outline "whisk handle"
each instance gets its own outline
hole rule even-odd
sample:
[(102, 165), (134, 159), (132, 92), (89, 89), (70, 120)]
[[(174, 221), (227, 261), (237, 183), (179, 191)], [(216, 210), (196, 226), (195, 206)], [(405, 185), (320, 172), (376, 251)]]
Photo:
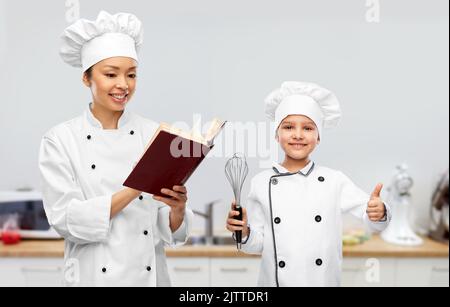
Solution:
[[(238, 249), (240, 249), (242, 241), (242, 231), (235, 231), (235, 236)], [(235, 219), (242, 221), (243, 216), (242, 212), (242, 208), (240, 205), (236, 205), (235, 210), (239, 212), (239, 215), (235, 216)]]

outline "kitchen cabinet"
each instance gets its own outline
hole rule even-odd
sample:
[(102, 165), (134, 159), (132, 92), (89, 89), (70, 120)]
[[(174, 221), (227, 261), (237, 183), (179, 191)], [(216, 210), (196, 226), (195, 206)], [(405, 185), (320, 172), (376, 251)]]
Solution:
[(425, 287), (429, 286), (438, 287), (449, 287), (449, 259), (437, 258), (432, 258), (428, 259), (404, 259), (396, 260), (397, 264), (397, 272), (395, 282), (396, 286), (419, 287)]
[(171, 281), (173, 286), (204, 287), (249, 287), (256, 286), (260, 262), (259, 258), (237, 258), (183, 257), (178, 257), (170, 258), (167, 259)]
[(256, 286), (258, 277), (260, 262), (260, 258), (211, 258), (210, 263), (211, 281), (210, 285), (213, 287), (249, 287)]
[[(345, 258), (342, 264), (342, 287), (393, 287), (397, 286), (422, 287), (449, 287), (449, 265), (448, 258)], [(256, 287), (260, 262), (260, 258), (197, 258), (187, 257), (185, 258), (168, 258), (169, 267), (178, 270), (169, 269), (173, 286), (224, 287)]]
[[(359, 286), (372, 287), (406, 286), (419, 287), (430, 286), (449, 287), (449, 258), (345, 258), (343, 262), (342, 279), (342, 286), (347, 287)], [(168, 257), (168, 267), (173, 286), (208, 287), (249, 287), (256, 286), (260, 262), (260, 258), (242, 258), (236, 257), (232, 258), (198, 257)], [(63, 258), (0, 258), (0, 287), (11, 286), (29, 286), (33, 287), (56, 286), (62, 286), (63, 270)]]
[(208, 287), (210, 284), (210, 259), (206, 257), (192, 258), (194, 257), (185, 257), (183, 258), (168, 258), (167, 261), (168, 268), (170, 279), (171, 277), (172, 286), (177, 287), (181, 287), (185, 286), (192, 287)]
[[(369, 287), (386, 286), (449, 286), (449, 263), (448, 246), (425, 238), (425, 244), (417, 247), (407, 247), (397, 246), (385, 243), (377, 236), (361, 245), (344, 246), (343, 251), (344, 257), (342, 269), (342, 286), (365, 286)], [(260, 258), (237, 252), (235, 246), (188, 246), (166, 249), (169, 274), (174, 286), (183, 286), (206, 287), (211, 286), (222, 287), (249, 287), (256, 286), (259, 270)], [(62, 286), (63, 270), (64, 241), (46, 241), (28, 240), (16, 245), (6, 245), (0, 244), (0, 286)]]
[(58, 287), (63, 285), (63, 272), (64, 264), (62, 258), (0, 258), (0, 287)]
[(396, 275), (395, 261), (389, 258), (348, 258), (343, 260), (341, 280), (341, 285), (345, 287), (350, 287), (354, 286), (363, 287), (374, 287), (378, 286), (391, 287), (395, 285), (395, 273)]
[(449, 265), (448, 258), (349, 258), (343, 260), (342, 277), (342, 286), (352, 287), (353, 286), (380, 287), (390, 287), (394, 286), (409, 287), (449, 287)]

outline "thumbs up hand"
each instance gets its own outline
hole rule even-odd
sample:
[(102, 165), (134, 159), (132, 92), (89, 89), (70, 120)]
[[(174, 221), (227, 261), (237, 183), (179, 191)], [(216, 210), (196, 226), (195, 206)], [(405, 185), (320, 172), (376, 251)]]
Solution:
[(380, 197), (380, 195), (383, 185), (382, 183), (378, 183), (371, 195), (368, 204), (366, 212), (370, 220), (374, 222), (377, 222), (384, 218), (386, 214), (386, 209), (384, 204)]

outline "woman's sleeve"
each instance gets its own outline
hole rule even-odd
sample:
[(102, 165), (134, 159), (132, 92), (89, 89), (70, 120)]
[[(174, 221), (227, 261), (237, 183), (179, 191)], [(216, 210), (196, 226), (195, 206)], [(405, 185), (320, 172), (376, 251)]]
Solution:
[(107, 195), (86, 199), (80, 187), (76, 181), (74, 171), (67, 156), (60, 145), (46, 135), (41, 142), (39, 160), (39, 165), (43, 186), (43, 199), (45, 211), (50, 225), (65, 239), (80, 244), (95, 243), (105, 241), (108, 237), (110, 226), (110, 215), (112, 195)]
[(380, 221), (376, 222), (371, 221), (366, 213), (367, 205), (370, 199), (370, 196), (358, 187), (345, 175), (339, 171), (339, 193), (340, 205), (342, 213), (349, 213), (358, 218), (362, 220), (369, 229), (374, 232), (380, 232), (384, 230), (388, 225), (391, 219), (391, 211), (389, 206), (385, 203), (386, 213), (385, 218)]
[(185, 244), (189, 237), (192, 228), (192, 224), (194, 215), (191, 209), (186, 206), (185, 215), (183, 221), (179, 228), (173, 233), (170, 227), (170, 212), (171, 208), (166, 205), (162, 205), (158, 210), (158, 229), (162, 240), (168, 245), (172, 247), (179, 246)]
[(246, 244), (242, 244), (242, 251), (251, 254), (261, 254), (263, 250), (264, 238), (264, 229), (265, 221), (263, 209), (262, 205), (257, 196), (257, 185), (254, 178), (251, 183), (251, 187), (247, 202), (245, 206), (247, 210), (248, 222), (250, 229), (250, 233), (248, 238), (243, 238), (243, 242)]

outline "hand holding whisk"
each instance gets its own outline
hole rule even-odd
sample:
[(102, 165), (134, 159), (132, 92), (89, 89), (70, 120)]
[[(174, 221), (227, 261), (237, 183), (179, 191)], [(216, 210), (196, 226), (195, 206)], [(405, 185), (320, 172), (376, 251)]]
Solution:
[[(235, 198), (235, 210), (239, 212), (239, 215), (234, 218), (242, 221), (241, 194), (244, 182), (248, 174), (248, 165), (245, 156), (240, 154), (235, 153), (233, 157), (228, 160), (225, 166), (225, 172), (226, 176), (232, 187)], [(241, 249), (242, 239), (242, 231), (236, 231), (235, 234), (237, 246), (238, 249)]]

